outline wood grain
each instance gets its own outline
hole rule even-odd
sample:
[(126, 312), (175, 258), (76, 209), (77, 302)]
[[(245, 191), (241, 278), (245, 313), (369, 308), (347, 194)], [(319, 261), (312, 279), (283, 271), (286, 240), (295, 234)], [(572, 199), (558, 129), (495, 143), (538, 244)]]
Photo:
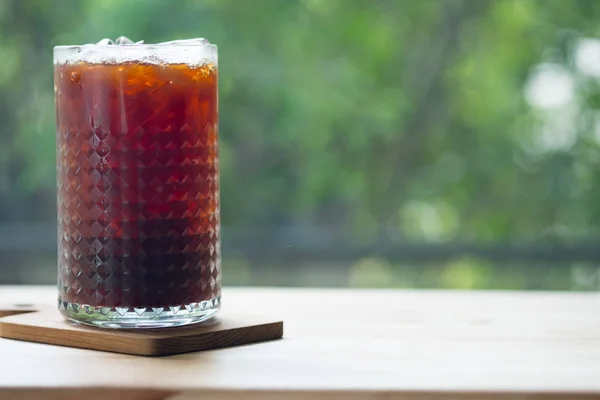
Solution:
[(109, 389), (96, 387), (81, 389), (22, 389), (8, 388), (0, 391), (0, 400), (79, 400), (83, 399), (88, 400), (170, 400), (177, 395), (177, 391), (169, 390), (133, 389)]
[(289, 391), (223, 391), (215, 390), (193, 391), (130, 389), (110, 389), (94, 387), (83, 389), (14, 389), (0, 390), (0, 400), (103, 400), (107, 399), (114, 400), (312, 400), (316, 399), (323, 400), (451, 400), (566, 400), (574, 399), (585, 400), (599, 400), (600, 395), (579, 393), (543, 393), (539, 394), (525, 393), (460, 392), (451, 394), (440, 392), (399, 392), (355, 391), (351, 392), (337, 391), (305, 391), (301, 390)]
[[(260, 344), (156, 358), (142, 357), (0, 339), (0, 387), (10, 387), (20, 393), (35, 391), (55, 398), (98, 388), (110, 390), (110, 398), (122, 391), (135, 390), (143, 396), (154, 396), (157, 392), (167, 400), (208, 399), (303, 399), (320, 398), (335, 400), (346, 398), (358, 400), (403, 399), (431, 400), (446, 399), (482, 399), (502, 400), (525, 399), (600, 399), (600, 293), (497, 292), (283, 289), (262, 289), (226, 288), (223, 294), (225, 311), (248, 316), (261, 310), (285, 319), (285, 339)], [(55, 289), (40, 287), (0, 287), (0, 303), (54, 304)]]
[(33, 342), (128, 354), (148, 356), (162, 356), (248, 344), (281, 338), (283, 334), (283, 321), (262, 316), (222, 314), (206, 322), (186, 327), (143, 330), (137, 331), (125, 330), (102, 329), (72, 324), (64, 320), (57, 310), (46, 306), (33, 312), (27, 312), (16, 307), (4, 308), (4, 314), (17, 314), (0, 318), (0, 337)]

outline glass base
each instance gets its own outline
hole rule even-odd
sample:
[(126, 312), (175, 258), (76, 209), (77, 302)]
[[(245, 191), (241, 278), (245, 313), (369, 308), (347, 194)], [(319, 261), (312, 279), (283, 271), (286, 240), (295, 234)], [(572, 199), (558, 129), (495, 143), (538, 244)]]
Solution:
[(64, 317), (71, 322), (104, 328), (129, 329), (144, 328), (163, 328), (181, 326), (198, 323), (206, 320), (213, 316), (220, 308), (220, 297), (215, 297), (210, 300), (189, 304), (184, 306), (131, 308), (123, 307), (95, 307), (83, 304), (73, 303), (59, 299), (58, 304), (59, 310)]

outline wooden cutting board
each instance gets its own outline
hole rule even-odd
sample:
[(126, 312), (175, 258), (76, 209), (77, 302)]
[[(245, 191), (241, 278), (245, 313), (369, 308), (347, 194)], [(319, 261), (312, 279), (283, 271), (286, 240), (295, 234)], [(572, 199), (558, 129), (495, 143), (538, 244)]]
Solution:
[(237, 315), (225, 310), (220, 310), (218, 316), (202, 323), (185, 327), (139, 330), (122, 330), (97, 328), (73, 324), (65, 320), (56, 308), (46, 306), (38, 307), (31, 305), (18, 305), (0, 306), (0, 337), (26, 341), (120, 353), (148, 356), (164, 356), (247, 344), (283, 338), (283, 321), (273, 318), (249, 315)]

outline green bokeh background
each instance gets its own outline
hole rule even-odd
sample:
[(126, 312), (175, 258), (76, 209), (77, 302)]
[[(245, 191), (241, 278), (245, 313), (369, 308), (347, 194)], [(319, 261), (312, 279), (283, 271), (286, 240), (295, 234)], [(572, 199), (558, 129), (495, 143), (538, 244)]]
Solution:
[[(600, 78), (578, 67), (576, 54), (582, 41), (600, 37), (600, 1), (590, 0), (171, 0), (0, 0), (0, 241), (0, 283), (49, 283), (55, 279), (55, 158), (52, 45), (88, 43), (124, 35), (147, 43), (202, 36), (219, 45), (222, 214), (224, 249), (224, 282), (233, 285), (274, 285), (597, 290), (600, 286), (600, 250), (595, 251), (600, 231)], [(571, 97), (559, 106), (543, 107), (527, 101), (527, 87), (543, 66), (559, 71), (571, 84)]]

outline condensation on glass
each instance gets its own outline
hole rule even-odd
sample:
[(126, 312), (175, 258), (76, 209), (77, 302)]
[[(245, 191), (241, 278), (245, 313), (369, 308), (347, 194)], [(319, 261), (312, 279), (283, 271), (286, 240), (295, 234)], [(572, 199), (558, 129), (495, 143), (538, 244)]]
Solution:
[(217, 47), (206, 42), (187, 43), (182, 44), (58, 46), (54, 50), (54, 83), (57, 125), (58, 269), (58, 308), (67, 319), (103, 327), (133, 328), (178, 326), (198, 322), (210, 317), (219, 309), (221, 298), (221, 268), (219, 196), (217, 79)]

